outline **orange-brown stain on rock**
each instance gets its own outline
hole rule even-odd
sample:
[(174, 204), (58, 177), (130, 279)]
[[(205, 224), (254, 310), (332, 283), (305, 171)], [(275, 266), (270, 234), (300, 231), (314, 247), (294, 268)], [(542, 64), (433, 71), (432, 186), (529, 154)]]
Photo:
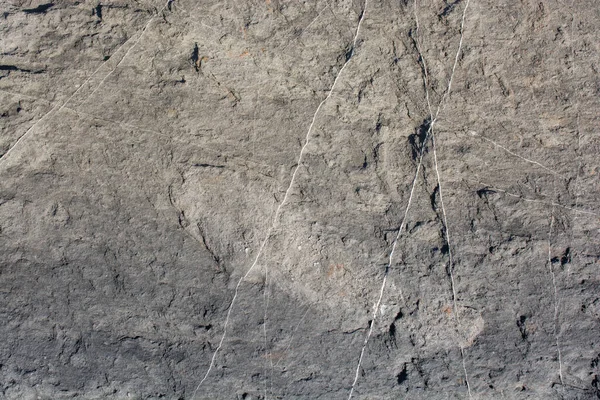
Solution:
[(344, 268), (343, 264), (331, 264), (328, 269), (327, 273), (327, 277), (330, 278), (335, 274), (338, 272), (342, 271)]

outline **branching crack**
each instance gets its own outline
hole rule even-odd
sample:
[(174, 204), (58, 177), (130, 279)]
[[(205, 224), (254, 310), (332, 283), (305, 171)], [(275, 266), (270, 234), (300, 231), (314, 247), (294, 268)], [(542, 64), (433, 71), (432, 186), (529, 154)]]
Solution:
[[(362, 347), (356, 372), (348, 400), (350, 400), (360, 373), (360, 369), (365, 350), (372, 333), (383, 296), (390, 266), (393, 260), (393, 256), (410, 208), (414, 191), (426, 149), (427, 140), (431, 134), (435, 168), (438, 182), (440, 202), (442, 209), (445, 237), (448, 249), (449, 263), (447, 270), (450, 277), (453, 297), (454, 311), (457, 327), (460, 325), (457, 304), (456, 287), (453, 272), (453, 261), (446, 213), (442, 195), (442, 189), (435, 146), (434, 125), (447, 97), (451, 90), (454, 75), (462, 48), (466, 12), (470, 1), (467, 0), (463, 12), (461, 24), (459, 46), (454, 61), (447, 87), (438, 105), (435, 115), (433, 113), (429, 96), (427, 68), (419, 47), (417, 38), (413, 39), (423, 65), (424, 85), (429, 113), (429, 117), (416, 134), (412, 135), (413, 159), (415, 158), (414, 149), (416, 144), (420, 144), (420, 149), (418, 155), (419, 160), (413, 182), (408, 202), (402, 223), (392, 247), (378, 298), (373, 308), (373, 322), (370, 327)], [(471, 390), (466, 367), (464, 346), (460, 345), (462, 362), (469, 398), (472, 398)], [(418, 32), (419, 25), (417, 13), (417, 4), (415, 0), (415, 18), (417, 26), (415, 37)], [(425, 134), (422, 133), (425, 128)]]

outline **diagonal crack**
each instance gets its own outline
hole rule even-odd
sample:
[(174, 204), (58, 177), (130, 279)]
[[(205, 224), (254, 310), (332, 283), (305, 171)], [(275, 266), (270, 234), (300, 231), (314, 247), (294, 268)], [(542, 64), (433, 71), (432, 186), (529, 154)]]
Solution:
[[(232, 311), (235, 305), (241, 284), (244, 280), (256, 266), (273, 231), (277, 226), (281, 212), (288, 200), (290, 192), (293, 187), (303, 160), (305, 152), (312, 136), (314, 125), (320, 113), (322, 107), (329, 99), (332, 95), (342, 73), (351, 60), (352, 56), (345, 60), (345, 62), (337, 74), (331, 87), (326, 97), (319, 104), (313, 116), (306, 135), (304, 143), (300, 151), (296, 165), (293, 172), (292, 177), (284, 196), (282, 200), (277, 207), (273, 216), (271, 226), (269, 227), (252, 264), (246, 273), (239, 280), (235, 288), (234, 294), (226, 316), (222, 335), (218, 345), (211, 359), (208, 369), (200, 382), (194, 391), (191, 398), (193, 400), (202, 385), (208, 377), (213, 367), (219, 351), (222, 347), (227, 334), (227, 329)], [(365, 0), (364, 6), (359, 19), (351, 48), (355, 50), (360, 31), (360, 28), (365, 16), (368, 0)]]
[[(456, 311), (455, 315), (458, 325), (458, 310), (456, 307), (456, 294), (453, 270), (453, 263), (450, 248), (447, 219), (442, 196), (442, 190), (437, 162), (437, 156), (435, 152), (434, 131), (434, 126), (440, 112), (443, 108), (445, 101), (451, 90), (452, 84), (463, 42), (465, 16), (470, 0), (467, 0), (463, 12), (461, 24), (459, 45), (452, 68), (446, 91), (444, 93), (438, 105), (435, 115), (433, 115), (429, 96), (427, 67), (418, 45), (418, 40), (413, 39), (418, 50), (420, 59), (423, 64), (424, 81), (427, 103), (430, 115), (426, 122), (421, 126), (427, 126), (424, 136), (421, 131), (418, 138), (414, 138), (415, 143), (422, 136), (418, 165), (415, 173), (407, 206), (405, 210), (403, 219), (395, 239), (393, 243), (388, 262), (385, 269), (383, 282), (380, 289), (379, 296), (373, 308), (373, 314), (371, 323), (363, 344), (355, 374), (355, 378), (349, 394), (348, 400), (351, 399), (359, 376), (361, 366), (365, 351), (372, 333), (383, 296), (387, 280), (389, 269), (392, 263), (395, 250), (405, 224), (406, 219), (412, 202), (414, 191), (426, 149), (427, 142), (431, 134), (432, 139), (436, 173), (438, 181), (440, 201), (444, 218), (445, 234), (449, 250), (450, 264), (448, 270), (451, 280), (454, 306)], [(460, 345), (463, 368), (470, 399), (472, 396), (465, 363), (464, 347)], [(417, 1), (415, 0), (415, 16), (418, 33), (419, 26), (418, 17), (416, 12), (417, 6)], [(401, 292), (401, 297), (404, 299)]]
[[(93, 73), (80, 85), (62, 105), (57, 105), (35, 122), (24, 134), (20, 136), (14, 144), (4, 153), (0, 159), (0, 165), (5, 161), (7, 157), (27, 136), (31, 134), (38, 125), (44, 120), (48, 118), (53, 114), (62, 110), (67, 107), (68, 104), (79, 92), (99, 71), (110, 59), (110, 58), (101, 63)], [(156, 17), (159, 14), (167, 7), (168, 2), (164, 7), (147, 22), (134, 44), (129, 48), (121, 60), (117, 64), (114, 69), (109, 72), (102, 80), (99, 84), (86, 99), (93, 95), (104, 82), (114, 71), (127, 56), (130, 50), (136, 46), (149, 25)], [(125, 46), (132, 38), (128, 38), (115, 52), (115, 53)]]

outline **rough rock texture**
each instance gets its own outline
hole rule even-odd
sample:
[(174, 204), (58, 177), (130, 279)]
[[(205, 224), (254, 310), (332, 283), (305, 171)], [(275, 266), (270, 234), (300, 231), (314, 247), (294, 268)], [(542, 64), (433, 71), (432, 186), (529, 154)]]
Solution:
[(151, 0), (7, 0), (0, 7), (0, 398), (13, 399), (407, 399), (600, 399), (600, 75), (600, 4), (595, 0), (415, 0), (255, 1), (177, 0), (167, 4)]

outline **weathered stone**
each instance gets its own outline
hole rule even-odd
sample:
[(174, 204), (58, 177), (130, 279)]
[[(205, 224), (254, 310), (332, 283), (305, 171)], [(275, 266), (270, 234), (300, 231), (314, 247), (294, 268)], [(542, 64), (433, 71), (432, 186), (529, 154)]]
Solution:
[(600, 398), (600, 253), (599, 158), (600, 95), (598, 55), (600, 7), (596, 1), (423, 0), (258, 1), (13, 1), (0, 4), (0, 357), (0, 397), (8, 399), (349, 399), (587, 399)]

